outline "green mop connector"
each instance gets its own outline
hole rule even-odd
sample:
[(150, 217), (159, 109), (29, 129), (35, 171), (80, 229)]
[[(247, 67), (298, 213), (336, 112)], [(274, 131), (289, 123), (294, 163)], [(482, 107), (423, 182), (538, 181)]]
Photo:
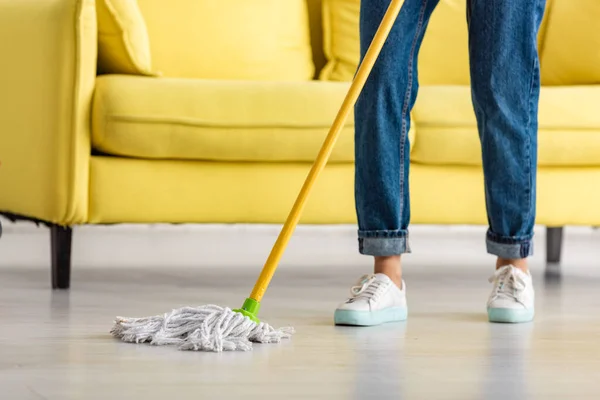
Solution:
[(241, 309), (236, 309), (232, 311), (240, 313), (249, 318), (256, 323), (260, 323), (260, 320), (256, 317), (260, 309), (260, 303), (252, 298), (247, 298), (244, 303)]

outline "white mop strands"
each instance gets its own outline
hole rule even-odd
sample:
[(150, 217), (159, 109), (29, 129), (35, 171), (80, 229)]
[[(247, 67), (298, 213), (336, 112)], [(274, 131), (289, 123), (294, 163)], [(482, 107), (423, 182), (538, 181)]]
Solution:
[(111, 331), (112, 335), (126, 342), (137, 343), (148, 343), (152, 345), (174, 345), (183, 350), (223, 352), (236, 350), (245, 351), (252, 350), (252, 343), (278, 343), (283, 339), (290, 338), (294, 331), (291, 327), (276, 329), (264, 322), (257, 323), (237, 312), (214, 305), (207, 305), (198, 307), (185, 307), (174, 310), (167, 314), (143, 318), (129, 318), (117, 317), (115, 324)]

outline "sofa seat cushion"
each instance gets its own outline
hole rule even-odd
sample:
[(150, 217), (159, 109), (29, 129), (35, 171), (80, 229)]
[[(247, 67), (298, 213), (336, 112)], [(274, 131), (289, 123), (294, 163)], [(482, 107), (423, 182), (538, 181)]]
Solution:
[[(313, 162), (348, 89), (348, 83), (324, 82), (257, 82), (196, 80), (113, 75), (98, 77), (93, 105), (92, 138), (94, 148), (103, 153), (121, 156), (152, 159), (173, 159), (263, 162)], [(333, 151), (331, 162), (352, 162), (354, 157), (353, 140), (353, 118), (350, 117)]]
[[(550, 167), (583, 166), (600, 166), (600, 115), (597, 106), (600, 102), (600, 86), (575, 86), (573, 87), (542, 87), (539, 114), (539, 165)], [(413, 162), (425, 164), (435, 164), (477, 166), (481, 164), (481, 153), (476, 121), (471, 100), (470, 88), (466, 86), (423, 86), (420, 90), (413, 114), (417, 127), (417, 135), (411, 156)]]

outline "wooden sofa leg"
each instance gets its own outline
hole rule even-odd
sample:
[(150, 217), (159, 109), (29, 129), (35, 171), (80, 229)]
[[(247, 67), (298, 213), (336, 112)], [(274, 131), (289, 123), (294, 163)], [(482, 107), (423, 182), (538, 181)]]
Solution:
[(547, 263), (560, 263), (561, 259), (563, 236), (563, 227), (547, 227), (546, 242), (546, 251)]
[(56, 225), (51, 225), (50, 229), (51, 233), (51, 258), (52, 280), (52, 289), (67, 289), (70, 287), (71, 255), (72, 231), (71, 227), (64, 227)]

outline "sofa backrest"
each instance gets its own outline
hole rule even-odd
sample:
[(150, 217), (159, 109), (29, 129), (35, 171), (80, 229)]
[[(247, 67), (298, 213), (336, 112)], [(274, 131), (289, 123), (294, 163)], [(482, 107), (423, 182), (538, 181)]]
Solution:
[(153, 67), (168, 77), (219, 79), (280, 80), (310, 80), (315, 76), (310, 40), (310, 30), (306, 0), (168, 0), (137, 0), (148, 29)]
[[(154, 67), (167, 76), (218, 79), (304, 80), (317, 76), (330, 80), (351, 80), (358, 62), (358, 8), (361, 0), (171, 0), (166, 7), (164, 0), (138, 0), (148, 27)], [(542, 83), (546, 85), (563, 85), (600, 83), (600, 30), (596, 28), (596, 22), (600, 20), (600, 0), (547, 0), (547, 11), (540, 33), (540, 50), (542, 69)], [(422, 84), (469, 84), (466, 14), (466, 0), (441, 0), (438, 8), (432, 16), (419, 58), (419, 75)], [(330, 48), (332, 43), (343, 44), (342, 48)], [(327, 13), (323, 14), (323, 3), (329, 4)]]
[(598, 25), (600, 18), (600, 0), (552, 0), (547, 10), (547, 24), (541, 49), (542, 82), (547, 85), (562, 85), (595, 84), (600, 83), (600, 29)]

